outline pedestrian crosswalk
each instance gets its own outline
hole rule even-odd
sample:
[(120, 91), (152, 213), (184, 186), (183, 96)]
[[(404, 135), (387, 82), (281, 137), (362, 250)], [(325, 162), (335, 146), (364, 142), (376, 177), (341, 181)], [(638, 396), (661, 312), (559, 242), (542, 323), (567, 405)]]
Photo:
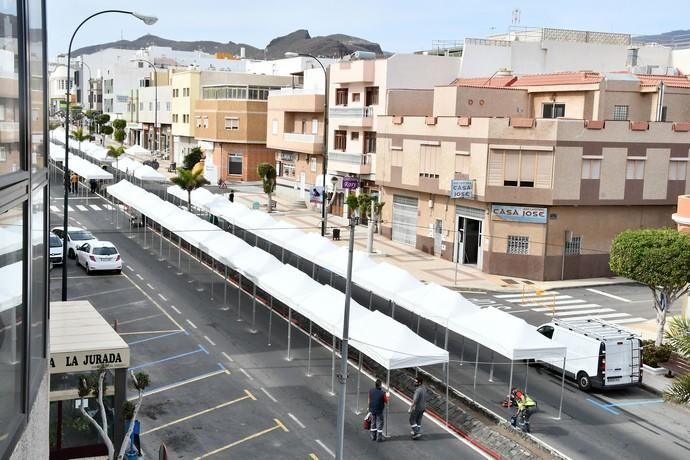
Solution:
[[(86, 212), (90, 212), (109, 211), (115, 208), (108, 204), (89, 204), (87, 205), (77, 204), (75, 205), (68, 205), (67, 208), (69, 212), (79, 211)], [(54, 205), (50, 205), (50, 211), (54, 213), (61, 213), (64, 208), (61, 206)]]
[(620, 312), (613, 308), (582, 299), (578, 299), (566, 294), (562, 294), (556, 291), (547, 291), (539, 293), (534, 292), (513, 294), (499, 294), (492, 296), (504, 303), (516, 305), (523, 309), (566, 320), (601, 319), (617, 324), (625, 324), (646, 321), (645, 318), (632, 316), (628, 313)]

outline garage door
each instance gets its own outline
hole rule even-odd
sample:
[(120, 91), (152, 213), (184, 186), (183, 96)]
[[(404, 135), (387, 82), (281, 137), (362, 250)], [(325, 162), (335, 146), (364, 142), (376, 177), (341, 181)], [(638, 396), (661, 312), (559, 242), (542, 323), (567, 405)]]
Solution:
[(394, 195), (393, 204), (392, 240), (414, 246), (416, 246), (418, 203), (418, 199), (399, 195)]

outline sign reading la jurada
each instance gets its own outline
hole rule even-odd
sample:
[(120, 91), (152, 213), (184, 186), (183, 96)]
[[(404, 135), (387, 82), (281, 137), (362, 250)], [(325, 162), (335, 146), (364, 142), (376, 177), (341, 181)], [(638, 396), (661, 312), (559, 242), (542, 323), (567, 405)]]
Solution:
[(50, 363), (50, 373), (80, 372), (98, 369), (104, 365), (110, 368), (125, 368), (129, 367), (129, 350), (119, 350), (115, 351), (91, 352), (63, 353), (51, 354)]

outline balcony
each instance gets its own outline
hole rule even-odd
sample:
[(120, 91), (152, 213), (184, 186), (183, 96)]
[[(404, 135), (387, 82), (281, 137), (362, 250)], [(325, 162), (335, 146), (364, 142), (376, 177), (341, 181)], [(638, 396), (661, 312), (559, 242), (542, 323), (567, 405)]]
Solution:
[(284, 133), (283, 138), (285, 142), (296, 143), (318, 143), (322, 141), (322, 137), (312, 134), (288, 133)]
[(375, 65), (376, 61), (368, 60), (361, 60), (359, 61), (339, 62), (331, 67), (331, 83), (346, 83), (369, 82), (373, 82), (375, 78)]
[(294, 133), (272, 134), (269, 132), (266, 138), (266, 143), (268, 148), (272, 149), (319, 155), (323, 154), (323, 137), (319, 135)]
[(353, 174), (371, 174), (373, 169), (372, 164), (373, 154), (356, 154), (343, 152), (331, 151), (328, 155), (328, 169)]
[(329, 117), (332, 124), (342, 126), (364, 127), (371, 128), (373, 123), (374, 110), (372, 106), (354, 107), (336, 106), (329, 108)]

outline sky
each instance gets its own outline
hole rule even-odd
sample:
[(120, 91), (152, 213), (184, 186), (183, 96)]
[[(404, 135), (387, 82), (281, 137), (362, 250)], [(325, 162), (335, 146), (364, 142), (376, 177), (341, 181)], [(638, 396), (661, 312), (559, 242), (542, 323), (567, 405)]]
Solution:
[(461, 40), (467, 37), (481, 37), (509, 30), (514, 10), (520, 10), (520, 27), (550, 27), (637, 34), (653, 34), (680, 29), (690, 29), (690, 0), (665, 0), (658, 9), (647, 0), (581, 0), (576, 2), (560, 0), (492, 0), (477, 1), (455, 0), (342, 0), (337, 3), (331, 0), (260, 0), (248, 1), (212, 0), (120, 0), (116, 2), (99, 0), (48, 0), (48, 51), (51, 58), (67, 51), (70, 37), (77, 25), (89, 15), (100, 10), (112, 8), (135, 11), (156, 16), (160, 19), (152, 26), (148, 26), (131, 16), (115, 14), (102, 15), (92, 19), (81, 28), (75, 37), (73, 49), (88, 45), (135, 38), (148, 33), (169, 39), (190, 41), (202, 40), (243, 42), (263, 49), (271, 39), (299, 29), (306, 29), (314, 36), (342, 33), (378, 42), (386, 52), (409, 52), (430, 48), (433, 40)]

